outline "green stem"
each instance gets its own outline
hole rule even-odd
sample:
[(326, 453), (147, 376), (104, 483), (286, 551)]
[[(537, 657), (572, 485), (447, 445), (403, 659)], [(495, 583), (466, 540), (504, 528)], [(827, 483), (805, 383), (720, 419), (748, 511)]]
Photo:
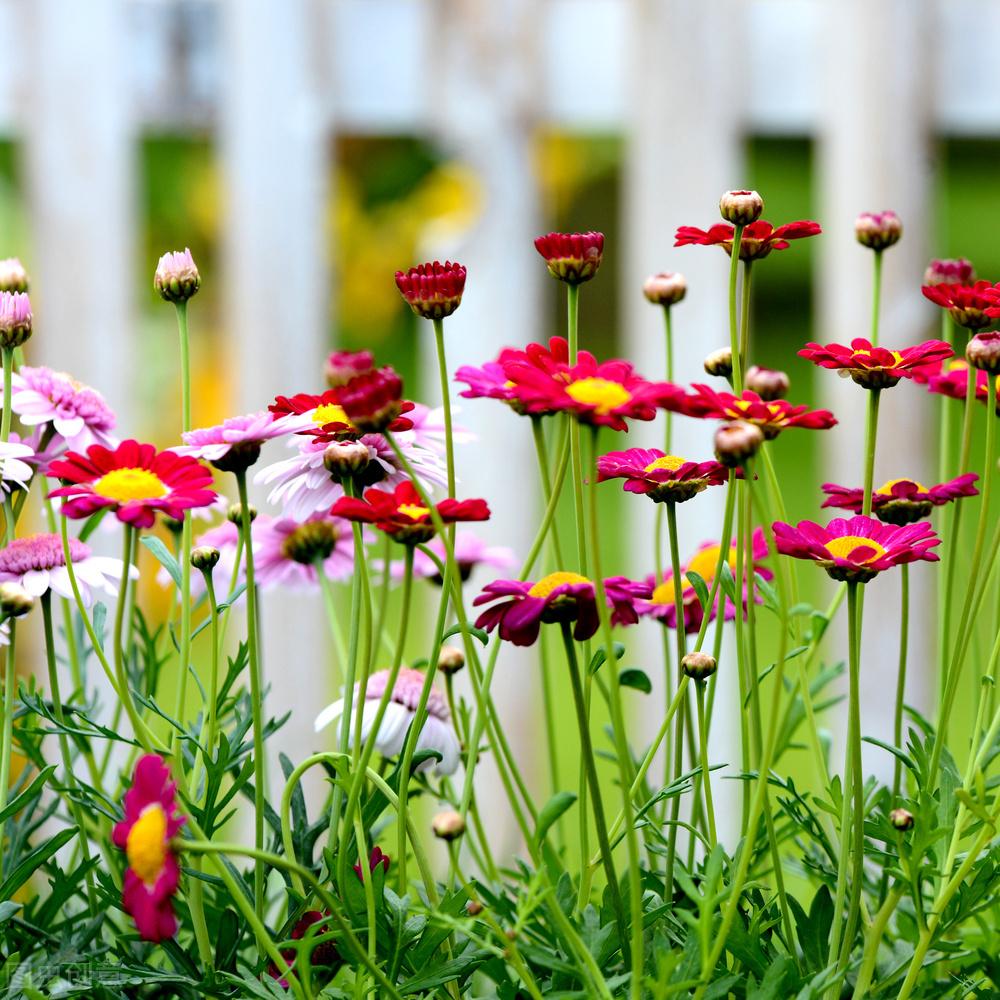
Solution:
[[(674, 502), (667, 502), (666, 507), (676, 621), (675, 629), (676, 639), (676, 667), (679, 685), (682, 674), (682, 661), (686, 653), (686, 625), (683, 598), (683, 589), (676, 518), (676, 508)], [(668, 849), (666, 861), (666, 885), (665, 898), (672, 898), (680, 806), (680, 795), (672, 797), (670, 805), (670, 828), (668, 834)], [(672, 756), (673, 772), (670, 778), (676, 782), (682, 772), (685, 711), (688, 702), (686, 697), (676, 715)]]
[(705, 709), (705, 681), (697, 681), (695, 687), (698, 718), (700, 747), (700, 760), (705, 809), (708, 825), (708, 835), (711, 846), (714, 848), (717, 842), (717, 837), (709, 766), (708, 745), (708, 736)]
[(865, 470), (863, 508), (862, 514), (866, 517), (871, 516), (873, 497), (873, 481), (878, 417), (881, 389), (872, 389), (869, 393), (869, 404), (867, 412), (866, 441)]
[[(548, 457), (544, 431), (541, 418), (537, 416), (532, 416), (531, 421), (533, 434), (546, 509), (552, 501), (553, 489), (550, 477)], [(558, 530), (558, 521), (552, 520), (550, 531), (552, 551), (557, 567), (561, 568), (565, 565), (562, 556)]]
[[(901, 573), (901, 594), (900, 635), (898, 669), (894, 719), (894, 745), (902, 750), (902, 731), (908, 649), (909, 591), (909, 566), (904, 564), (900, 567)], [(901, 762), (897, 756), (894, 760), (894, 774), (892, 803), (896, 804), (900, 793), (901, 781)]]
[[(180, 609), (181, 615), (181, 630), (179, 654), (179, 674), (174, 717), (183, 724), (186, 709), (188, 677), (191, 669), (192, 617), (192, 604), (190, 592), (191, 569), (190, 560), (192, 545), (192, 530), (191, 515), (189, 511), (184, 518), (182, 529), (182, 537), (180, 557), (181, 581)], [(168, 735), (168, 744), (172, 745), (176, 734), (172, 727)]]
[(872, 309), (871, 332), (870, 341), (873, 346), (877, 346), (879, 341), (879, 331), (880, 309), (882, 278), (882, 266), (883, 250), (875, 250), (873, 254), (873, 290)]
[[(16, 622), (14, 618), (8, 618), (9, 640), (7, 647), (3, 651), (3, 668), (4, 672), (3, 691), (3, 723), (0, 738), (0, 812), (6, 807), (9, 796), (13, 724), (16, 690)], [(0, 879), (3, 875), (5, 819), (0, 819)]]
[(889, 894), (877, 913), (873, 922), (867, 933), (864, 951), (857, 981), (853, 993), (854, 1000), (863, 1000), (868, 992), (875, 969), (875, 965), (879, 947), (889, 920), (900, 900), (905, 893), (905, 887), (896, 887)]
[(217, 710), (219, 675), (219, 650), (218, 637), (220, 620), (218, 612), (212, 569), (208, 568), (203, 571), (207, 599), (209, 607), (211, 624), (211, 662), (209, 684), (209, 701), (207, 711), (206, 734), (204, 744), (209, 759), (213, 759), (217, 735)]
[(743, 264), (743, 277), (741, 287), (741, 317), (740, 340), (740, 367), (745, 376), (749, 363), (750, 337), (751, 266), (752, 260), (745, 260)]
[(179, 338), (181, 370), (182, 405), (182, 431), (190, 431), (192, 426), (191, 417), (191, 390), (187, 312), (187, 301), (175, 302), (175, 307)]
[[(2, 355), (3, 375), (3, 387), (2, 416), (0, 416), (0, 440), (4, 444), (9, 443), (12, 415), (12, 379), (14, 363), (14, 348), (5, 346), (0, 351)], [(6, 520), (6, 539), (8, 543), (14, 539), (15, 519), (9, 511)], [(3, 460), (0, 458), (0, 473), (3, 468)]]
[(567, 283), (567, 321), (568, 343), (568, 359), (570, 365), (575, 365), (577, 361), (578, 345), (579, 288), (577, 284)]
[[(674, 383), (674, 360), (671, 305), (663, 306), (665, 342), (665, 377), (667, 382)], [(665, 450), (667, 454), (671, 454), (672, 442), (672, 411), (665, 410)]]
[(734, 232), (733, 243), (730, 253), (729, 298), (730, 338), (733, 371), (732, 376), (735, 395), (740, 395), (743, 390), (743, 371), (741, 361), (740, 341), (737, 314), (737, 275), (740, 256), (739, 254), (744, 226), (737, 225)]
[[(954, 465), (954, 447), (952, 421), (954, 403), (945, 397), (940, 407), (938, 483), (946, 483), (952, 478)], [(938, 647), (938, 664), (944, 664), (946, 657), (947, 644), (945, 640), (944, 622), (946, 587), (946, 570), (936, 574), (938, 617), (937, 643)], [(958, 328), (952, 323), (949, 310), (941, 309), (941, 339), (955, 348), (954, 330)], [(939, 515), (939, 535), (944, 538), (947, 529), (961, 504), (949, 504), (942, 508)], [(943, 700), (944, 688), (944, 672), (939, 669), (938, 705)]]
[(456, 482), (452, 425), (452, 417), (447, 365), (446, 360), (444, 336), (442, 319), (433, 319), (433, 325), (434, 329), (440, 381), (445, 431), (446, 463), (447, 469), (448, 497), (455, 497)]

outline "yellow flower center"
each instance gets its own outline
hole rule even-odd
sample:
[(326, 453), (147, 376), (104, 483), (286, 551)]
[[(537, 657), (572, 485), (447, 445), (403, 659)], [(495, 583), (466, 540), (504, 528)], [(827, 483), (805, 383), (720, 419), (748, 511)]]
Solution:
[(170, 491), (158, 476), (145, 468), (119, 468), (107, 473), (94, 483), (93, 489), (98, 495), (123, 503), (134, 501), (162, 498)]
[(903, 478), (904, 479), (893, 479), (888, 481), (882, 486), (875, 491), (879, 495), (887, 495), (891, 496), (894, 486), (900, 483), (913, 483), (921, 493), (926, 493), (927, 489), (924, 485), (916, 481)]
[(587, 377), (571, 382), (566, 389), (567, 394), (576, 402), (594, 407), (597, 414), (605, 415), (629, 402), (632, 396), (620, 383), (599, 377)]
[(535, 597), (546, 598), (558, 587), (569, 584), (587, 584), (591, 582), (585, 577), (577, 573), (562, 571), (549, 574), (535, 583), (528, 592), (530, 596)]
[(158, 802), (146, 806), (128, 834), (126, 844), (126, 854), (130, 868), (148, 885), (154, 885), (162, 870), (168, 849), (166, 836), (167, 818), (163, 808)]
[[(720, 545), (712, 545), (700, 551), (693, 556), (688, 564), (687, 570), (695, 573), (710, 584), (713, 580), (720, 551)], [(663, 605), (674, 605), (674, 588), (672, 579), (667, 579), (655, 588), (651, 597), (651, 603)], [(730, 545), (729, 565), (731, 570), (735, 571), (736, 565), (736, 545)], [(686, 572), (681, 577), (682, 592), (691, 585)]]
[[(852, 352), (853, 356), (864, 356), (871, 357), (873, 352), (865, 349), (859, 349)], [(900, 352), (896, 351), (891, 351), (894, 360), (893, 363), (897, 364), (902, 361), (902, 356)]]
[(960, 360), (953, 360), (948, 363), (947, 370), (950, 371), (965, 371), (967, 368), (967, 362)]
[(748, 417), (747, 412), (751, 406), (757, 406), (762, 404), (747, 400), (734, 400), (731, 406), (731, 416), (750, 420), (756, 423), (766, 422), (777, 423), (784, 423), (785, 421), (782, 415), (782, 408), (779, 403), (773, 402), (764, 404), (768, 414), (768, 421), (762, 421), (756, 417)]
[(644, 468), (644, 471), (648, 473), (660, 469), (674, 472), (686, 464), (686, 460), (680, 457), (672, 455), (666, 455), (655, 460)]
[[(674, 604), (674, 587), (673, 580), (669, 579), (659, 584), (653, 591), (651, 598), (651, 603), (670, 606)], [(688, 585), (687, 577), (683, 575), (681, 579), (682, 585), (682, 589)]]
[(847, 535), (833, 539), (825, 545), (828, 552), (836, 558), (848, 559), (853, 551), (859, 547), (863, 546), (872, 550), (872, 554), (861, 560), (853, 560), (857, 562), (868, 563), (884, 555), (886, 551), (883, 546), (871, 539), (859, 536)]
[(313, 415), (313, 422), (319, 426), (323, 426), (331, 423), (344, 424), (351, 428), (355, 427), (349, 419), (341, 406), (334, 403), (324, 403), (316, 408)]
[(418, 521), (428, 516), (430, 512), (429, 508), (413, 503), (405, 503), (398, 506), (398, 512), (409, 517), (414, 521)]

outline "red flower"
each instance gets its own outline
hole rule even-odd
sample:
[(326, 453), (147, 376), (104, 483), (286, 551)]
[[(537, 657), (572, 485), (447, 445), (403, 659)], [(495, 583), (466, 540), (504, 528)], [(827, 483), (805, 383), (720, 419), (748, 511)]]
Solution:
[[(476, 627), (491, 631), (499, 626), (500, 638), (520, 646), (529, 646), (537, 640), (541, 623), (575, 622), (573, 636), (580, 641), (593, 637), (599, 626), (595, 586), (588, 578), (572, 572), (554, 572), (534, 583), (528, 581), (498, 580), (488, 585), (473, 603), (477, 606), (501, 599), (483, 612), (476, 621)], [(644, 583), (631, 581), (624, 577), (613, 577), (604, 580), (605, 593), (613, 624), (635, 624), (638, 620), (635, 605), (636, 599), (650, 596), (651, 588)]]
[(855, 338), (849, 348), (839, 344), (822, 345), (811, 343), (797, 353), (821, 367), (837, 371), (867, 389), (881, 389), (895, 386), (901, 378), (913, 378), (915, 370), (919, 371), (930, 364), (938, 363), (952, 356), (954, 352), (947, 342), (932, 340), (898, 351), (873, 346), (866, 338)]
[(939, 306), (948, 310), (956, 323), (968, 329), (981, 329), (992, 325), (992, 315), (1000, 314), (1000, 310), (991, 311), (996, 305), (996, 295), (997, 287), (987, 281), (977, 281), (972, 285), (952, 283), (942, 283), (934, 285), (923, 285), (922, 290), (925, 297)]
[(69, 484), (51, 491), (49, 497), (67, 497), (60, 510), (69, 518), (85, 518), (101, 509), (114, 510), (119, 520), (138, 528), (150, 528), (158, 511), (175, 520), (183, 520), (185, 510), (210, 505), (218, 498), (211, 489), (212, 477), (210, 470), (193, 458), (170, 451), (157, 452), (153, 445), (126, 439), (114, 451), (100, 445), (90, 445), (85, 456), (72, 451), (48, 465), (47, 474)]
[(918, 560), (937, 561), (939, 557), (929, 550), (941, 543), (928, 522), (901, 526), (889, 526), (872, 517), (856, 516), (848, 519), (835, 517), (825, 528), (815, 522), (802, 521), (795, 527), (783, 522), (774, 523), (776, 547), (780, 553), (797, 558), (812, 560), (824, 568), (834, 580), (865, 583), (885, 569)]
[[(939, 506), (961, 497), (978, 495), (978, 491), (973, 484), (979, 479), (978, 474), (970, 473), (958, 477), (946, 483), (936, 485), (928, 488), (916, 481), (908, 479), (891, 479), (872, 493), (872, 511), (880, 520), (899, 525), (910, 523), (928, 517), (933, 506)], [(863, 489), (853, 489), (826, 482), (821, 488), (829, 496), (822, 506), (826, 508), (838, 508), (860, 513), (863, 509), (864, 493)]]
[[(811, 237), (822, 233), (819, 223), (807, 220), (792, 222), (775, 228), (766, 220), (758, 220), (745, 227), (742, 234), (739, 255), (741, 260), (757, 260), (768, 256), (772, 250), (783, 250), (788, 248), (790, 240)], [(695, 227), (683, 226), (678, 228), (675, 239), (675, 246), (695, 245), (720, 246), (731, 256), (735, 227), (724, 222), (711, 226), (707, 231)]]
[(365, 433), (378, 433), (389, 429), (399, 415), (403, 412), (402, 381), (391, 367), (387, 366), (356, 377), (339, 389), (339, 402), (349, 420)]
[(794, 405), (784, 400), (763, 401), (757, 393), (746, 390), (738, 397), (728, 392), (718, 392), (707, 385), (697, 383), (692, 385), (693, 394), (675, 396), (666, 408), (694, 417), (727, 420), (743, 420), (759, 426), (767, 439), (772, 439), (785, 429), (793, 427), (812, 429), (828, 429), (838, 422), (828, 410), (810, 410), (804, 405)]
[[(313, 935), (325, 935), (330, 930), (324, 922), (330, 914), (315, 910), (308, 910), (298, 919), (292, 929), (290, 936), (292, 940), (301, 940), (309, 933), (311, 928), (319, 924)], [(327, 968), (339, 964), (340, 956), (332, 940), (327, 940), (314, 946), (307, 957), (312, 968)], [(273, 962), (268, 964), (267, 973), (287, 990), (289, 984)], [(289, 968), (293, 966), (298, 956), (297, 948), (289, 948), (281, 951), (282, 956)]]
[(536, 238), (534, 242), (537, 251), (546, 261), (549, 271), (552, 276), (569, 284), (579, 284), (594, 278), (601, 264), (604, 246), (604, 234), (591, 231), (584, 233), (550, 233)]
[(506, 375), (505, 365), (516, 362), (536, 367), (540, 371), (555, 377), (569, 370), (568, 355), (568, 342), (563, 337), (551, 337), (548, 347), (535, 343), (530, 344), (523, 350), (512, 348), (503, 349), (495, 361), (485, 363), (482, 367), (462, 366), (456, 371), (455, 381), (467, 383), (468, 388), (459, 394), (464, 398), (493, 398), (508, 402), (516, 412), (525, 413), (524, 408), (518, 404), (514, 384)]
[[(312, 427), (304, 424), (296, 433), (334, 440), (356, 439), (362, 436), (362, 431), (349, 418), (340, 403), (340, 397), (344, 384), (319, 394), (301, 393), (290, 396), (277, 396), (268, 409), (277, 416), (298, 415), (311, 418)], [(410, 419), (399, 416), (387, 428), (393, 432), (411, 430), (414, 425)], [(413, 402), (403, 401), (399, 413), (408, 413), (414, 409)]]
[(128, 864), (123, 883), (123, 908), (135, 921), (138, 932), (143, 939), (156, 942), (172, 937), (178, 928), (171, 903), (179, 885), (180, 869), (172, 844), (186, 819), (176, 812), (176, 787), (161, 757), (147, 753), (136, 764), (132, 785), (124, 796), (124, 819), (113, 826), (112, 839), (116, 847), (125, 850)]
[[(374, 873), (381, 864), (385, 873), (389, 872), (390, 862), (390, 858), (382, 852), (381, 848), (376, 845), (369, 854), (369, 872)], [(359, 879), (363, 878), (360, 860), (352, 867)]]
[[(411, 481), (403, 481), (391, 492), (375, 488), (365, 490), (364, 499), (341, 497), (331, 507), (330, 514), (351, 520), (374, 524), (402, 544), (416, 545), (430, 540), (435, 532), (430, 510), (423, 502)], [(489, 519), (490, 511), (485, 501), (481, 499), (462, 501), (448, 498), (435, 505), (437, 512), (444, 523), (463, 521), (484, 521)]]
[(598, 482), (619, 478), (625, 478), (624, 491), (647, 495), (655, 502), (685, 502), (710, 486), (722, 485), (728, 481), (728, 470), (717, 461), (692, 462), (656, 449), (633, 448), (628, 450), (608, 453), (597, 459)]
[(467, 271), (463, 265), (447, 261), (443, 264), (435, 261), (416, 266), (406, 272), (396, 271), (395, 278), (396, 286), (415, 314), (426, 319), (442, 319), (452, 314), (460, 305), (464, 289)]
[[(943, 369), (934, 374), (929, 371), (924, 373), (925, 377), (920, 381), (926, 381), (930, 393), (943, 395), (960, 400), (965, 400), (968, 387), (968, 363), (962, 360), (953, 360)], [(988, 404), (990, 389), (990, 375), (984, 370), (975, 370), (976, 382), (975, 399), (984, 404)], [(997, 393), (1000, 398), (1000, 376), (997, 376)], [(997, 415), (1000, 416), (1000, 405), (997, 405)]]

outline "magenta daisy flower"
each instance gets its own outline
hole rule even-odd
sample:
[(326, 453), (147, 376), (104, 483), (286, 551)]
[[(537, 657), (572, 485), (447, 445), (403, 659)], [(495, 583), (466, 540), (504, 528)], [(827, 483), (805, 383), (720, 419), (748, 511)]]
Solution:
[(298, 589), (319, 587), (316, 565), (299, 561), (292, 556), (299, 542), (306, 540), (318, 523), (328, 529), (333, 539), (333, 546), (329, 556), (323, 562), (324, 572), (328, 579), (341, 580), (349, 578), (354, 572), (354, 553), (353, 530), (349, 522), (337, 517), (314, 515), (302, 522), (286, 517), (272, 519), (259, 516), (251, 526), (257, 583), (264, 589), (282, 586)]
[(997, 303), (993, 293), (997, 291), (996, 286), (985, 280), (980, 280), (970, 284), (950, 283), (927, 284), (921, 287), (925, 297), (940, 307), (949, 311), (950, 315), (957, 324), (968, 329), (977, 330), (991, 326), (994, 322), (990, 312)]
[[(954, 399), (965, 400), (968, 387), (968, 363), (963, 360), (954, 360), (937, 373), (929, 370), (924, 375), (929, 392), (947, 396)], [(990, 375), (984, 370), (976, 369), (975, 399), (984, 404), (988, 404), (990, 389)], [(996, 383), (998, 397), (1000, 397), (1000, 375)], [(1000, 405), (997, 406), (997, 415), (1000, 416)]]
[(692, 462), (656, 449), (635, 448), (606, 454), (597, 459), (598, 482), (619, 478), (625, 479), (624, 491), (646, 495), (655, 502), (685, 502), (710, 486), (721, 485), (728, 481), (728, 469), (716, 461)]
[[(498, 580), (488, 585), (473, 603), (477, 606), (499, 601), (482, 612), (476, 622), (476, 627), (492, 631), (498, 627), (501, 639), (523, 646), (531, 645), (537, 640), (541, 624), (576, 622), (573, 631), (574, 638), (581, 641), (591, 638), (600, 626), (594, 584), (584, 576), (571, 572), (559, 571), (548, 575), (537, 581)], [(638, 599), (648, 597), (652, 589), (645, 583), (631, 581), (624, 577), (612, 577), (603, 582), (613, 625), (635, 624), (638, 620), (635, 604)]]
[(833, 579), (857, 583), (867, 582), (883, 570), (918, 560), (937, 561), (939, 557), (930, 550), (941, 543), (927, 521), (900, 527), (888, 525), (875, 518), (858, 515), (850, 518), (835, 518), (825, 527), (810, 521), (802, 521), (795, 527), (783, 522), (774, 523), (775, 542), (779, 552), (796, 558), (812, 560), (825, 569)]
[(256, 413), (226, 418), (221, 424), (212, 427), (196, 429), (181, 434), (185, 444), (172, 449), (176, 454), (189, 456), (207, 461), (222, 471), (242, 471), (257, 461), (262, 445), (265, 441), (284, 436), (300, 429), (290, 418), (276, 418), (272, 412), (261, 411)]
[(866, 338), (855, 338), (849, 347), (835, 343), (824, 346), (811, 342), (797, 354), (821, 367), (837, 371), (842, 377), (849, 377), (856, 383), (867, 389), (882, 389), (895, 386), (901, 378), (913, 378), (915, 373), (928, 365), (939, 363), (953, 356), (953, 350), (948, 343), (938, 340), (929, 340), (918, 345), (897, 351), (874, 346)]
[(729, 421), (741, 420), (758, 425), (767, 440), (775, 438), (781, 431), (791, 428), (799, 428), (823, 430), (833, 427), (838, 422), (829, 410), (810, 410), (806, 405), (794, 405), (785, 400), (764, 401), (758, 393), (745, 389), (740, 397), (725, 391), (720, 392), (705, 384), (693, 383), (691, 395), (681, 391), (664, 405), (665, 408), (688, 416)]
[[(927, 487), (916, 481), (904, 478), (890, 480), (872, 493), (872, 511), (883, 522), (904, 525), (926, 518), (934, 507), (962, 497), (973, 496), (979, 494), (974, 484), (979, 478), (977, 474), (969, 473), (958, 477), (945, 483)], [(863, 509), (864, 490), (849, 488), (826, 482), (822, 487), (827, 496), (822, 508), (841, 508), (860, 514)]]

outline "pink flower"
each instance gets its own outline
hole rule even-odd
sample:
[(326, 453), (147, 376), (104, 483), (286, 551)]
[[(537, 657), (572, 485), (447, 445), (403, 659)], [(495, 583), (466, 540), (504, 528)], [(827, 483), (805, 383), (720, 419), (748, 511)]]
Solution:
[(260, 453), (261, 445), (266, 441), (293, 433), (298, 429), (292, 418), (277, 418), (269, 410), (251, 414), (226, 418), (223, 423), (212, 427), (196, 429), (181, 434), (185, 444), (171, 449), (176, 453), (208, 461), (221, 471), (235, 471), (244, 469), (255, 463)]
[[(911, 523), (929, 515), (932, 508), (962, 497), (978, 495), (978, 491), (973, 484), (979, 479), (977, 474), (969, 473), (942, 484), (926, 487), (916, 481), (908, 479), (891, 479), (872, 493), (872, 511), (880, 520), (899, 525)], [(864, 490), (849, 488), (826, 482), (822, 487), (827, 496), (822, 508), (841, 508), (860, 514), (863, 509)]]
[[(499, 546), (490, 546), (483, 540), (469, 531), (459, 531), (455, 537), (455, 557), (462, 580), (468, 580), (474, 570), (480, 566), (488, 566), (498, 570), (507, 570), (515, 564), (515, 555), (510, 548)], [(414, 562), (413, 569), (415, 576), (441, 582), (438, 567), (433, 560), (418, 548), (414, 552)], [(444, 563), (446, 558), (444, 543), (439, 538), (434, 538), (425, 546)], [(404, 572), (404, 562), (396, 561), (391, 564), (391, 576), (396, 579), (402, 579)]]
[(302, 532), (311, 530), (308, 526), (321, 522), (331, 527), (335, 542), (331, 554), (323, 562), (325, 576), (332, 580), (342, 580), (352, 576), (354, 569), (354, 553), (353, 530), (350, 523), (340, 518), (314, 515), (301, 522), (288, 517), (271, 519), (258, 516), (250, 528), (254, 547), (256, 577), (259, 585), (266, 589), (284, 585), (293, 589), (316, 588), (319, 582), (315, 565), (298, 562), (290, 556), (289, 552)]
[(30, 463), (34, 463), (36, 456), (32, 446), (17, 441), (11, 440), (7, 442), (0, 442), (0, 488), (4, 492), (11, 492), (15, 485), (27, 491), (33, 474), (33, 469)]
[(624, 491), (646, 495), (655, 502), (685, 502), (710, 486), (722, 485), (728, 481), (728, 470), (717, 461), (693, 462), (653, 449), (634, 448), (622, 451), (611, 452), (597, 458), (598, 482), (619, 478), (625, 479)]
[[(921, 381), (926, 381), (929, 392), (947, 396), (954, 399), (965, 400), (968, 387), (968, 364), (963, 360), (953, 360), (943, 369), (936, 372), (930, 369), (926, 370)], [(990, 389), (990, 376), (986, 371), (977, 369), (975, 373), (975, 399), (983, 404), (988, 404)], [(1000, 395), (1000, 376), (997, 382), (998, 397)], [(1000, 405), (996, 412), (1000, 417)]]

